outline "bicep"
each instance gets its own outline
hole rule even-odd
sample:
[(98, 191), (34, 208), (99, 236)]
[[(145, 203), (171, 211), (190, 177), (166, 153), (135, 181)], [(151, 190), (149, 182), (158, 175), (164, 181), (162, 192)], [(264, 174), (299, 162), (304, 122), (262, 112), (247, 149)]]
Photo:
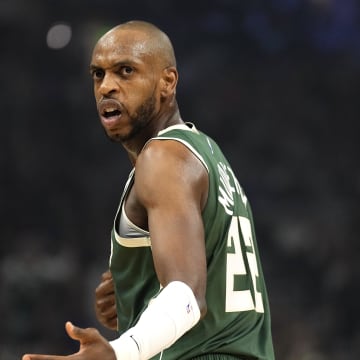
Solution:
[(172, 201), (172, 208), (157, 206), (149, 210), (148, 214), (150, 234), (152, 241), (152, 247), (154, 262), (159, 279), (163, 286), (171, 281), (178, 280), (186, 282), (191, 287), (196, 289), (206, 278), (205, 244), (204, 237), (204, 231), (202, 223), (202, 219), (197, 209), (187, 205), (185, 210), (180, 201)]
[(165, 287), (170, 281), (178, 280), (187, 283), (193, 290), (196, 297), (200, 299), (205, 297), (206, 281), (206, 264), (204, 230), (201, 213), (204, 198), (207, 193), (207, 174), (205, 169), (198, 159), (180, 143), (160, 141), (155, 143), (145, 151), (136, 167), (135, 187), (138, 198), (146, 209), (148, 217), (148, 223), (152, 244), (152, 248), (155, 267), (160, 283)]

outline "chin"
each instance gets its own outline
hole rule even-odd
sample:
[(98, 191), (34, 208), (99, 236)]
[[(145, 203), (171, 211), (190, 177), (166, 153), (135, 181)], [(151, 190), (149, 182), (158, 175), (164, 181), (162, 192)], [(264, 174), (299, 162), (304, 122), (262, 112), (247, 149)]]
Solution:
[(126, 137), (116, 134), (115, 135), (113, 134), (107, 134), (107, 136), (110, 140), (111, 141), (117, 143), (121, 143), (125, 141), (126, 141)]
[(120, 143), (127, 139), (129, 135), (130, 134), (121, 134), (113, 130), (114, 131), (109, 130), (104, 128), (104, 131), (106, 136), (109, 140), (113, 142)]

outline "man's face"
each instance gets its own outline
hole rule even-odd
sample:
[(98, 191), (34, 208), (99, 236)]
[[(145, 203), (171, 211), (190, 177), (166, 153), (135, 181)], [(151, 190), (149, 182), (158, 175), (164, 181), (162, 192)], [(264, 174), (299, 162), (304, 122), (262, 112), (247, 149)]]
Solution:
[(144, 36), (134, 31), (121, 30), (103, 37), (94, 48), (90, 69), (94, 82), (94, 93), (101, 122), (109, 138), (114, 141), (123, 142), (130, 140), (142, 130), (158, 113), (160, 104), (158, 88), (159, 74), (153, 55), (148, 53)]

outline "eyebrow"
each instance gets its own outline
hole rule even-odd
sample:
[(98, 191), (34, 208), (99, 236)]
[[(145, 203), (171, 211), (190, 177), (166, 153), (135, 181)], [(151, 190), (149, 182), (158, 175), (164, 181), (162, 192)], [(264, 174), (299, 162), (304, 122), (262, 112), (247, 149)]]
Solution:
[(100, 67), (92, 64), (90, 64), (89, 69), (90, 72), (94, 70), (100, 69)]
[[(132, 65), (136, 65), (140, 64), (140, 62), (130, 58), (126, 58), (113, 64), (110, 68), (116, 68), (121, 66)], [(104, 69), (100, 66), (95, 64), (90, 64), (90, 71), (100, 69)]]

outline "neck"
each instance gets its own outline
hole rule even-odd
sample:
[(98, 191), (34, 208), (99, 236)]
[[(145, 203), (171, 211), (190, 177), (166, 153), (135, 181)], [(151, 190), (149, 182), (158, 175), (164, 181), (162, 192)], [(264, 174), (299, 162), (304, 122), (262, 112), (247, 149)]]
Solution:
[(175, 103), (171, 108), (171, 110), (165, 114), (160, 114), (157, 118), (150, 121), (146, 127), (139, 134), (136, 138), (122, 144), (127, 152), (131, 162), (134, 165), (139, 154), (148, 140), (156, 136), (161, 130), (165, 129), (170, 126), (184, 123), (181, 118), (177, 103)]

